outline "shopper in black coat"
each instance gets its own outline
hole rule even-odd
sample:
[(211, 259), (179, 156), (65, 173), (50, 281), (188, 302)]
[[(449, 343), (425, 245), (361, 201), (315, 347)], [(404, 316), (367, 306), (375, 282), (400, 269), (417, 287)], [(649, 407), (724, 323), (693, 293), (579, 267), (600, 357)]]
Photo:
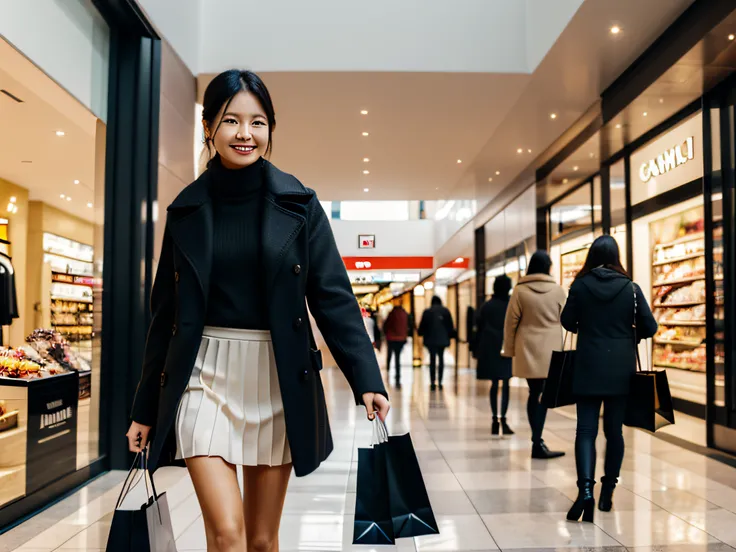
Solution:
[(430, 371), (431, 389), (436, 390), (436, 378), (437, 364), (439, 364), (439, 388), (443, 389), (444, 355), (444, 351), (450, 344), (451, 339), (456, 336), (452, 317), (450, 312), (442, 303), (440, 297), (432, 296), (431, 307), (424, 311), (418, 331), (419, 335), (423, 337), (424, 346), (428, 349), (430, 356)]
[[(515, 434), (508, 425), (506, 419), (510, 396), (509, 380), (512, 376), (512, 359), (500, 356), (503, 345), (505, 317), (509, 302), (509, 295), (512, 285), (510, 278), (505, 275), (500, 275), (494, 279), (492, 298), (483, 304), (478, 314), (477, 321), (478, 340), (477, 345), (477, 379), (482, 380), (491, 380), (490, 402), (493, 415), (492, 430), (492, 436), (498, 436), (502, 427), (504, 436)], [(498, 393), (501, 382), (503, 384), (501, 414), (499, 420), (498, 401)]]
[[(213, 455), (185, 457), (204, 516), (209, 549), (222, 542), (229, 549), (245, 550), (246, 530), (248, 549), (271, 549), (278, 540), (279, 521), (292, 467), (298, 477), (312, 473), (334, 449), (320, 372), (322, 361), (312, 342), (307, 304), (334, 358), (350, 386), (356, 403), (365, 405), (369, 418), (386, 416), (389, 404), (376, 358), (327, 217), (314, 192), (264, 159), (270, 150), (275, 117), (270, 95), (261, 79), (252, 72), (231, 70), (215, 77), (204, 94), (203, 120), (208, 151), (216, 154), (201, 177), (184, 189), (169, 207), (162, 248), (151, 299), (152, 314), (141, 375), (132, 410), (132, 421), (128, 434), (130, 450), (139, 453), (149, 443), (149, 468), (153, 470), (172, 461), (177, 439), (171, 437), (182, 397), (188, 387), (212, 305), (223, 311), (237, 304), (219, 300), (224, 283), (234, 283), (235, 292), (253, 299), (258, 308), (250, 309), (261, 318), (269, 336), (269, 356), (274, 357), (291, 463), (243, 465), (243, 477), (248, 490), (244, 504), (236, 475), (237, 466)], [(215, 192), (226, 183), (236, 189), (247, 185), (243, 175), (252, 175), (258, 184), (257, 225), (247, 233), (237, 225), (254, 222), (250, 219), (225, 217)], [(258, 262), (239, 268), (241, 274), (226, 270), (217, 272), (225, 253), (240, 252), (239, 242), (255, 236)], [(215, 242), (214, 234), (224, 221), (232, 222), (231, 245)], [(259, 362), (233, 361), (238, 370), (260, 370)]]
[(618, 245), (613, 237), (606, 235), (596, 239), (590, 249), (585, 263), (572, 285), (560, 319), (565, 330), (578, 334), (573, 389), (577, 397), (577, 430), (575, 448), (579, 495), (567, 518), (576, 521), (582, 514), (584, 521), (592, 521), (595, 502), (593, 495), (596, 456), (595, 443), (598, 431), (601, 406), (604, 405), (604, 430), (606, 438), (605, 475), (603, 479), (599, 508), (603, 511), (611, 510), (613, 491), (617, 482), (624, 454), (624, 443), (622, 429), (630, 383), (636, 369), (636, 350), (639, 340), (651, 337), (656, 333), (657, 325), (640, 287), (632, 282), (621, 264)]

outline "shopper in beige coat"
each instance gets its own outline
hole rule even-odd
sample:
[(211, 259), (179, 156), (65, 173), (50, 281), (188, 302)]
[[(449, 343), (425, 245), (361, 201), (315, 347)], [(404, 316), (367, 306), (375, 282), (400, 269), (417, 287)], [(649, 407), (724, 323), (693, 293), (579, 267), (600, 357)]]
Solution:
[(546, 251), (537, 251), (531, 257), (526, 275), (520, 280), (511, 297), (505, 320), (504, 333), (504, 347), (501, 355), (513, 358), (513, 376), (527, 379), (530, 392), (527, 404), (527, 412), (532, 432), (532, 458), (545, 459), (555, 458), (565, 454), (561, 452), (552, 452), (546, 446), (542, 438), (547, 409), (541, 403), (541, 397), (548, 373), (552, 352), (562, 345), (562, 328), (560, 322), (560, 315), (566, 300), (566, 295), (562, 287), (556, 283), (550, 273), (552, 262)]

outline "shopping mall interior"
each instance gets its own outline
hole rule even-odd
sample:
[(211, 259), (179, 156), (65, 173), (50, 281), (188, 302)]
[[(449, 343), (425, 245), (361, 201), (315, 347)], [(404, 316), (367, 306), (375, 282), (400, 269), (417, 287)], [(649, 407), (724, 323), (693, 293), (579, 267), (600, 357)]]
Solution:
[[(171, 520), (134, 522), (169, 539), (124, 543), (119, 528), (127, 512), (150, 511), (151, 490), (126, 437), (143, 367), (153, 362), (146, 346), (157, 274), (169, 268), (172, 227), (199, 211), (166, 209), (207, 167), (204, 92), (222, 70), (232, 67), (254, 70), (269, 89), (277, 115), (270, 162), (306, 185), (271, 201), (295, 220), (303, 197), (316, 192), (342, 263), (312, 280), (297, 247), (311, 225), (300, 225), (278, 253), (279, 275), (306, 282), (287, 330), (303, 337), (305, 355), (322, 357), (302, 372), (299, 401), (325, 401), (319, 431), (331, 427), (333, 451), (307, 476), (290, 472), (279, 528), (248, 552), (306, 550), (695, 552), (736, 550), (736, 109), (736, 6), (732, 0), (499, 0), (461, 3), (394, 3), (382, 0), (358, 8), (336, 0), (319, 0), (308, 8), (295, 0), (260, 5), (214, 0), (5, 0), (0, 12), (0, 552), (76, 550), (222, 550), (204, 514), (193, 479), (182, 463), (162, 462), (152, 476)], [(593, 520), (567, 521), (583, 491), (576, 456), (578, 417), (574, 400), (548, 410), (541, 442), (532, 380), (552, 374), (545, 357), (542, 376), (518, 376), (518, 354), (508, 361), (508, 412), (499, 431), (488, 397), (495, 392), (479, 368), (481, 310), (494, 296), (494, 286), (509, 277), (513, 294), (528, 281), (532, 254), (544, 249), (551, 260), (548, 283), (568, 295), (596, 238), (614, 237), (626, 276), (637, 283), (658, 325), (655, 335), (633, 346), (646, 372), (666, 384), (651, 390), (651, 425), (624, 422), (625, 454), (611, 511), (596, 510)], [(382, 450), (379, 425), (369, 422), (356, 390), (355, 363), (379, 370), (392, 408), (384, 424), (390, 438)], [(175, 279), (157, 287), (180, 290), (189, 275), (204, 290), (197, 263), (174, 236)], [(432, 307), (438, 297), (450, 317), (446, 346), (431, 345)], [(368, 465), (368, 451), (387, 450), (408, 433), (399, 476), (389, 459)], [(381, 498), (393, 537), (365, 542), (383, 528), (367, 504)], [(597, 435), (596, 480), (606, 476), (607, 420)], [(167, 345), (193, 325), (177, 309), (166, 327)], [(153, 375), (156, 396), (166, 397), (172, 384), (162, 362)], [(343, 319), (331, 321), (319, 307), (348, 298)], [(337, 337), (360, 313), (367, 336)], [(292, 372), (277, 361), (280, 389), (293, 389)], [(351, 294), (312, 290), (318, 278)], [(223, 21), (242, 22), (247, 33), (223, 32)], [(551, 323), (562, 339), (561, 304)], [(238, 470), (239, 491), (248, 504), (246, 479)], [(287, 443), (295, 436), (285, 401)], [(411, 479), (411, 500), (395, 505)], [(576, 350), (577, 335), (554, 350)], [(365, 344), (358, 361), (345, 346)], [(434, 362), (444, 366), (435, 385)]]

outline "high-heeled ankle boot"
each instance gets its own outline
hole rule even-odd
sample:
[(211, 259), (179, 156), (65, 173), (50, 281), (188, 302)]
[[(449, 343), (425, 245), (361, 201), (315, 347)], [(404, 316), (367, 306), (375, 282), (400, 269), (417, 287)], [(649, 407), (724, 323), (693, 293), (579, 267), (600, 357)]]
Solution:
[(615, 478), (611, 478), (603, 477), (601, 481), (601, 490), (598, 505), (599, 510), (605, 512), (610, 512), (613, 506), (613, 502), (612, 500), (617, 481)]
[(509, 436), (514, 435), (514, 431), (510, 428), (505, 417), (500, 418), (502, 430), (504, 436)]
[(494, 416), (492, 423), (492, 436), (497, 438), (500, 434), (500, 424), (498, 418)]
[(595, 483), (593, 480), (584, 480), (578, 482), (578, 496), (567, 515), (567, 520), (572, 521), (579, 521), (581, 515), (584, 522), (594, 522), (595, 500), (593, 490)]

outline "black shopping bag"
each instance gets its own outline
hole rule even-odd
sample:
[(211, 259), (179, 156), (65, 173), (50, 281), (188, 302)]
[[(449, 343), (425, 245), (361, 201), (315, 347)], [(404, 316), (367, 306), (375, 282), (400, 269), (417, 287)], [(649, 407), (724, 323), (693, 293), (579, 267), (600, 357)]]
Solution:
[(567, 339), (567, 332), (563, 341), (563, 350), (559, 351), (553, 351), (548, 374), (541, 400), (542, 404), (548, 408), (553, 408), (575, 404), (576, 401), (573, 394), (573, 386), (575, 359), (576, 351), (572, 350), (564, 350)]
[(373, 448), (364, 448), (358, 449), (358, 464), (356, 506), (355, 512), (353, 544), (391, 544), (395, 542), (392, 522), (389, 505), (388, 485), (386, 469), (385, 447), (377, 446)]
[(654, 432), (661, 428), (675, 423), (673, 404), (666, 371), (662, 370), (649, 370), (647, 371), (638, 371), (633, 375), (628, 398), (624, 424), (630, 427), (639, 428)]
[[(138, 454), (127, 476), (117, 502), (105, 552), (176, 552), (176, 548), (169, 509), (165, 493), (160, 495), (156, 492), (153, 480), (149, 475), (147, 468), (146, 451)], [(138, 510), (124, 510), (120, 509), (125, 498), (132, 488), (141, 480), (145, 480), (148, 499)], [(138, 481), (134, 477), (136, 466), (140, 468)], [(150, 478), (150, 493), (148, 486)]]
[(430, 502), (421, 472), (417, 457), (409, 434), (402, 435), (389, 437), (388, 442), (378, 446), (385, 449), (390, 510), (395, 538), (405, 538), (440, 533)]

